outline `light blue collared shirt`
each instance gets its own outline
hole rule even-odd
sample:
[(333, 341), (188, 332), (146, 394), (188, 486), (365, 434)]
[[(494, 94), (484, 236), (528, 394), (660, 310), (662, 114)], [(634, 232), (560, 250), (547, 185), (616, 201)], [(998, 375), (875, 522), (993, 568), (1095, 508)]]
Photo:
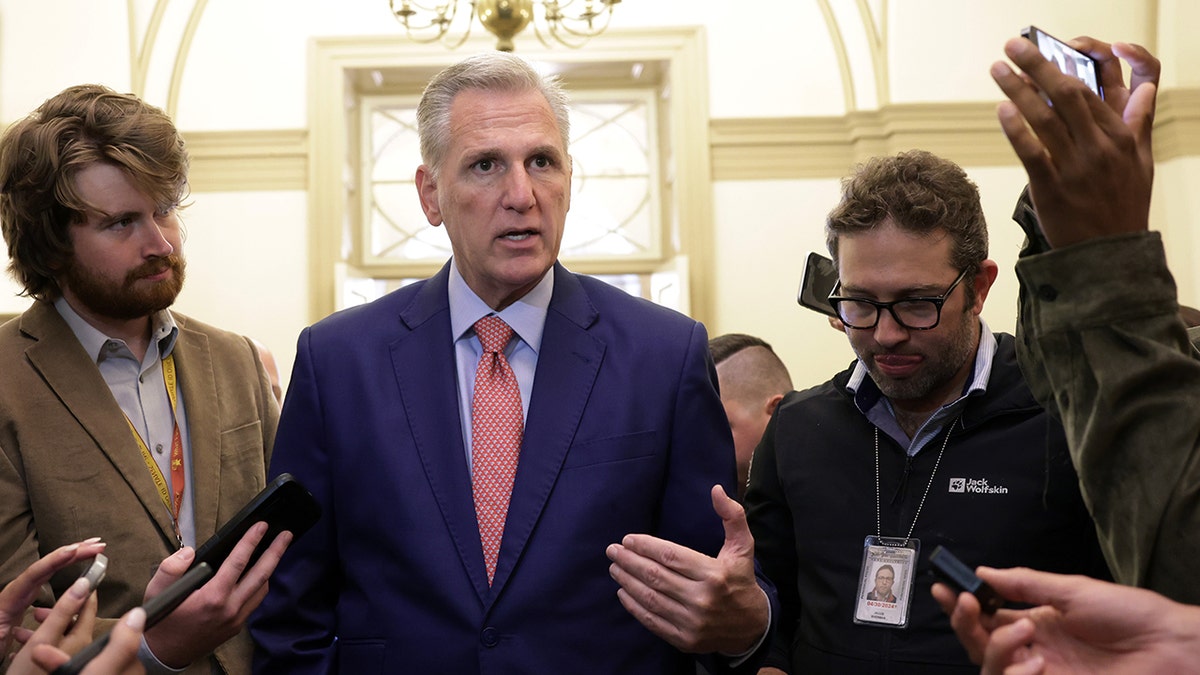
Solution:
[[(185, 468), (185, 487), (178, 520), (180, 535), (185, 545), (196, 547), (194, 518), (193, 465), (184, 400), (177, 375), (176, 388), (176, 410), (173, 416), (163, 376), (162, 360), (172, 354), (180, 330), (169, 310), (162, 310), (151, 317), (152, 335), (146, 352), (140, 364), (124, 340), (109, 338), (83, 319), (62, 296), (54, 304), (56, 309), (72, 330), (89, 356), (94, 359), (103, 378), (125, 415), (136, 428), (169, 486), (171, 479), (170, 458), (175, 422), (179, 424)], [(162, 664), (150, 649), (143, 636), (140, 642), (137, 657), (149, 675), (167, 675), (184, 672), (187, 668), (175, 669)]]
[(868, 420), (906, 449), (909, 456), (915, 456), (935, 437), (939, 434), (948, 422), (956, 418), (970, 396), (981, 395), (986, 391), (998, 342), (985, 321), (980, 317), (981, 328), (979, 344), (973, 366), (963, 393), (960, 397), (938, 409), (917, 431), (911, 440), (900, 426), (896, 419), (890, 400), (878, 389), (861, 360), (857, 362), (845, 389), (854, 396), (855, 404)]
[[(121, 409), (142, 438), (167, 482), (171, 482), (170, 459), (176, 417), (172, 412), (164, 380), (162, 361), (173, 352), (180, 331), (170, 311), (163, 310), (152, 316), (152, 335), (146, 352), (140, 364), (124, 340), (109, 338), (82, 318), (61, 296), (53, 305), (71, 329), (91, 359), (92, 358)], [(179, 529), (185, 545), (195, 546), (193, 472), (190, 442), (184, 399), (176, 380), (177, 417), (183, 449), (185, 472), (185, 487), (179, 517)], [(151, 480), (147, 469), (146, 480)]]
[(514, 335), (503, 352), (517, 379), (521, 397), (523, 418), (527, 421), (537, 363), (545, 322), (554, 284), (554, 268), (550, 269), (538, 284), (521, 298), (499, 312), (494, 311), (471, 290), (452, 259), (448, 284), (451, 328), (455, 346), (459, 409), (468, 468), (472, 467), (472, 411), (474, 386), (477, 366), (482, 354), (482, 347), (473, 328), (475, 322), (488, 315), (497, 315), (513, 329)]

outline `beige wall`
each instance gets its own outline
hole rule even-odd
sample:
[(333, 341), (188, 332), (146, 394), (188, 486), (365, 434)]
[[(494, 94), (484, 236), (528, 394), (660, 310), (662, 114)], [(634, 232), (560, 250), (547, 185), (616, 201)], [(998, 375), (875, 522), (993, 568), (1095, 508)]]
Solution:
[[(917, 143), (961, 161), (981, 187), (992, 232), (992, 254), (1003, 270), (984, 313), (993, 329), (1012, 330), (1015, 307), (1012, 265), (1021, 236), (1008, 217), (1024, 178), (988, 111), (1000, 95), (986, 72), (1006, 39), (1031, 22), (1063, 38), (1083, 33), (1144, 43), (1158, 49), (1164, 61), (1164, 95), (1177, 102), (1167, 148), (1160, 143), (1153, 221), (1166, 236), (1185, 302), (1200, 304), (1200, 280), (1190, 271), (1200, 257), (1200, 241), (1186, 227), (1200, 215), (1200, 113), (1186, 103), (1198, 101), (1200, 48), (1187, 29), (1200, 24), (1200, 7), (1189, 0), (1112, 3), (1030, 0), (984, 3), (955, 0), (785, 0), (737, 4), (724, 0), (627, 0), (619, 5), (612, 31), (701, 25), (707, 49), (708, 105), (714, 131), (728, 132), (727, 156), (715, 157), (712, 218), (715, 253), (709, 275), (693, 291), (711, 298), (710, 332), (754, 332), (774, 343), (801, 387), (823, 380), (852, 359), (844, 338), (794, 301), (803, 254), (823, 248), (820, 224), (837, 197), (837, 179), (853, 162), (826, 162), (815, 170), (805, 164), (818, 150), (806, 144), (815, 123), (849, 119), (853, 131), (867, 115), (880, 115), (882, 129), (910, 117), (911, 135), (880, 135), (872, 146), (892, 151)], [(398, 35), (385, 0), (175, 0), (0, 0), (0, 123), (9, 123), (69, 84), (93, 80), (136, 92), (173, 113), (185, 134), (194, 139), (194, 205), (187, 211), (189, 283), (178, 305), (182, 311), (265, 341), (288, 371), (299, 329), (311, 322), (309, 244), (312, 227), (339, 227), (340, 223), (310, 222), (308, 157), (310, 40), (314, 37)], [(761, 164), (742, 134), (769, 122), (800, 139), (787, 148), (794, 153)], [(24, 306), (7, 280), (0, 284), (0, 313), (18, 311)], [(969, 133), (937, 119), (971, 120)]]

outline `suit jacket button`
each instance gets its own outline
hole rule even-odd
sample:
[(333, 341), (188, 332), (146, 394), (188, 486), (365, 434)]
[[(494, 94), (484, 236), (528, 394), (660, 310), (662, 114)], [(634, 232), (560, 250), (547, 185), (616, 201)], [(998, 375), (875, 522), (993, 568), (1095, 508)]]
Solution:
[(487, 627), (482, 631), (481, 640), (483, 646), (490, 648), (497, 646), (500, 641), (499, 631), (493, 627)]

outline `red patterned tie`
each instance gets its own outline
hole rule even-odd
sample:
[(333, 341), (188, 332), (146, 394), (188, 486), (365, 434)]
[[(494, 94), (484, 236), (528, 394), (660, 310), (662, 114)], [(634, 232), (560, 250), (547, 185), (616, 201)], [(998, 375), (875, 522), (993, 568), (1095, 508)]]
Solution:
[(516, 376), (502, 352), (513, 334), (512, 329), (498, 316), (487, 316), (475, 323), (474, 328), (484, 350), (477, 367), (473, 400), (472, 423), (472, 477), (475, 506), (489, 584), (494, 576), (523, 435), (523, 419), (521, 399)]

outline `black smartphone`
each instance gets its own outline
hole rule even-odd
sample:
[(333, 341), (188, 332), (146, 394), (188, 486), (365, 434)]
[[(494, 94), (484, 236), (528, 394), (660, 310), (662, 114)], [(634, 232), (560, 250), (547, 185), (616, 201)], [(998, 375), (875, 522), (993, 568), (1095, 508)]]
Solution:
[(309, 492), (289, 474), (283, 473), (277, 477), (236, 514), (212, 537), (197, 549), (193, 567), (205, 562), (214, 569), (218, 569), (246, 532), (256, 523), (265, 521), (268, 525), (268, 530), (253, 552), (245, 569), (251, 568), (279, 533), (289, 530), (296, 539), (309, 529), (320, 517), (322, 509)]
[[(213, 577), (215, 571), (206, 562), (194, 567), (160, 593), (145, 603), (142, 607), (146, 613), (145, 630), (148, 630), (167, 616), (193, 592)], [(94, 658), (102, 651), (109, 641), (110, 635), (105, 634), (74, 655), (70, 660), (55, 670), (52, 675), (76, 675)]]
[(832, 260), (827, 257), (815, 252), (809, 252), (805, 260), (802, 277), (797, 295), (797, 301), (800, 305), (826, 315), (836, 317), (836, 311), (828, 299), (836, 287), (838, 280), (838, 276)]
[(939, 544), (931, 553), (928, 558), (936, 575), (942, 581), (958, 592), (966, 591), (972, 593), (980, 603), (982, 613), (993, 614), (1005, 604), (1005, 599), (975, 574), (973, 570)]
[(1064, 42), (1033, 26), (1029, 26), (1021, 30), (1021, 35), (1035, 43), (1042, 55), (1057, 65), (1061, 72), (1074, 77), (1085, 83), (1095, 93), (1103, 99), (1103, 92), (1099, 81), (1097, 67), (1094, 59), (1087, 55), (1071, 47)]

